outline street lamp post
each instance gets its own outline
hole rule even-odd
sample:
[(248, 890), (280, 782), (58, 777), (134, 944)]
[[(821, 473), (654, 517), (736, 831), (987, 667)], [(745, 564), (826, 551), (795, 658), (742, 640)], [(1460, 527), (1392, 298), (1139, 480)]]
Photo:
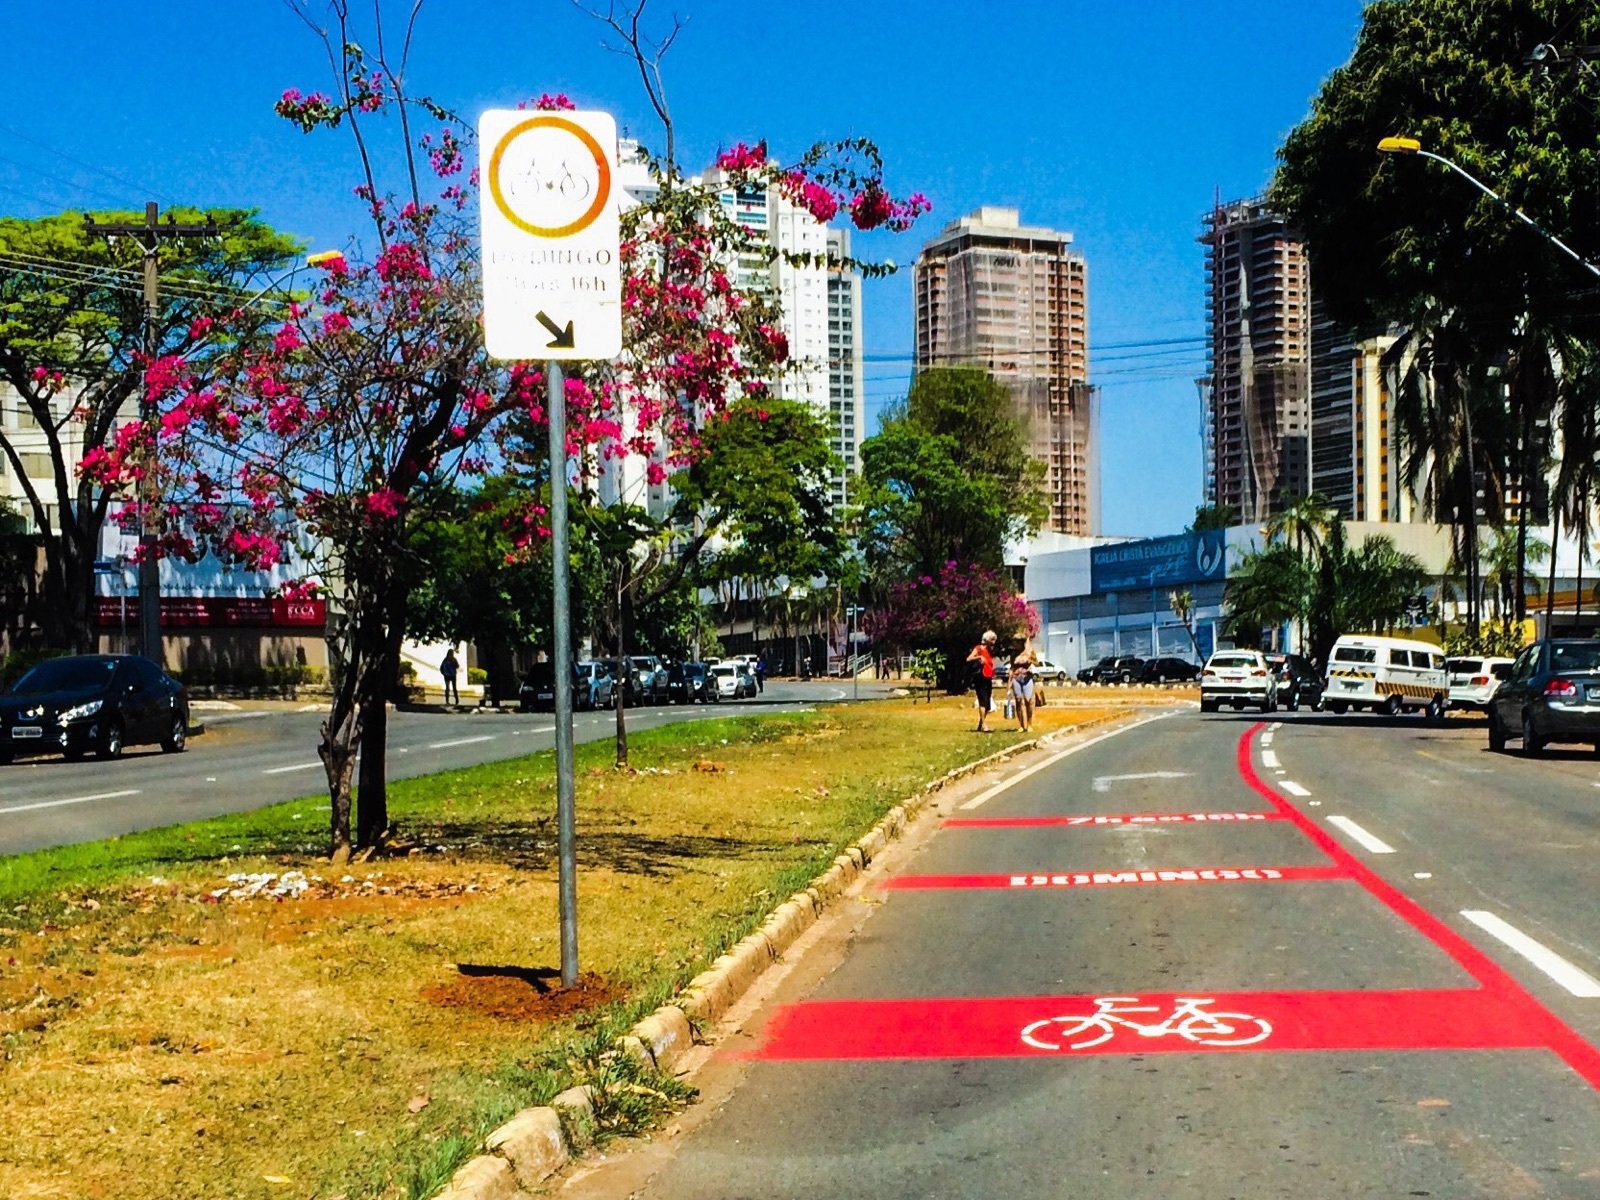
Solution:
[(1450, 159), (1422, 148), (1421, 142), (1414, 137), (1391, 136), (1380, 139), (1377, 148), (1382, 153), (1417, 155), (1438, 162), (1467, 181), (1484, 194), (1488, 196), (1591, 274), (1600, 278), (1600, 267), (1584, 258), (1571, 247), (1537, 223), (1522, 210), (1511, 205), (1499, 194)]

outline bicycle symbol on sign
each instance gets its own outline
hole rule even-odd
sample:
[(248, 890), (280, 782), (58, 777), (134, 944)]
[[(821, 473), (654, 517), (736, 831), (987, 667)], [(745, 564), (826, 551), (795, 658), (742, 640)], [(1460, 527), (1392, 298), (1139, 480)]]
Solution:
[(536, 160), (530, 160), (521, 180), (511, 182), (511, 192), (519, 192), (523, 183), (531, 187), (536, 195), (541, 192), (558, 196), (564, 200), (579, 202), (586, 201), (593, 190), (594, 182), (585, 176), (574, 173), (568, 161), (563, 158), (556, 169), (546, 169)]
[(1262, 1041), (1272, 1034), (1272, 1027), (1266, 1020), (1245, 1014), (1206, 1011), (1204, 1007), (1215, 1002), (1207, 998), (1175, 998), (1172, 1011), (1157, 1022), (1134, 1020), (1134, 1014), (1161, 1013), (1160, 1006), (1141, 1004), (1141, 997), (1094, 997), (1097, 1008), (1094, 1013), (1057, 1016), (1033, 1022), (1021, 1030), (1022, 1041), (1041, 1050), (1077, 1050), (1097, 1046), (1113, 1038), (1119, 1026), (1134, 1031), (1141, 1037), (1154, 1038), (1175, 1035), (1196, 1044), (1215, 1046), (1246, 1046)]

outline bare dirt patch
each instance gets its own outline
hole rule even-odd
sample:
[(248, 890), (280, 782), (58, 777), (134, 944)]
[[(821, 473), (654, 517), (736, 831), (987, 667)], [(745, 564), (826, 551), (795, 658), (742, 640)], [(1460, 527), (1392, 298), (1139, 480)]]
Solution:
[(572, 988), (561, 986), (559, 970), (541, 968), (493, 967), (458, 963), (457, 974), (445, 982), (420, 989), (423, 998), (440, 1007), (464, 1009), (481, 1015), (522, 1021), (545, 1022), (580, 1014), (622, 999), (626, 993), (595, 973), (581, 973)]

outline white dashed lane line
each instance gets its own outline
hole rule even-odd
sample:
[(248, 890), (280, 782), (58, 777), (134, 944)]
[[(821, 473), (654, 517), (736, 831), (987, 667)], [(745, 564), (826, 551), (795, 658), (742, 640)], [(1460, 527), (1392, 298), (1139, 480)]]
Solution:
[(457, 739), (428, 744), (426, 748), (436, 750), (485, 742), (493, 740), (494, 735), (484, 735), (480, 736)]
[(1520, 955), (1573, 995), (1582, 998), (1600, 998), (1600, 981), (1555, 952), (1492, 913), (1479, 910), (1462, 910), (1461, 915)]
[(1309, 791), (1294, 781), (1282, 780), (1278, 784), (1283, 790), (1296, 797), (1306, 797), (1310, 795)]
[(1395, 854), (1394, 848), (1366, 830), (1354, 821), (1344, 816), (1334, 815), (1327, 818), (1329, 823), (1337, 827), (1370, 852), (1376, 854)]
[(1261, 760), (1264, 767), (1270, 769), (1276, 769), (1280, 766), (1280, 762), (1276, 753), (1271, 750), (1263, 750), (1261, 754)]
[(91, 795), (0, 807), (0, 815), (58, 807), (133, 796), (140, 794), (139, 790), (122, 790)]
[(275, 775), (314, 769), (322, 769), (325, 765), (319, 760), (312, 762), (274, 768), (264, 769), (262, 773), (268, 775)]

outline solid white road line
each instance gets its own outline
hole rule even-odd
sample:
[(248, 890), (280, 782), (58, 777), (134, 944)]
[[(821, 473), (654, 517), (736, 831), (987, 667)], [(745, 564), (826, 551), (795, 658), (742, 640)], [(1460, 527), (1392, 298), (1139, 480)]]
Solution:
[(435, 750), (485, 742), (493, 739), (494, 735), (483, 735), (479, 736), (445, 741), (436, 743), (428, 744), (426, 748)]
[(1309, 791), (1297, 783), (1290, 781), (1284, 780), (1279, 782), (1279, 786), (1288, 793), (1297, 797), (1306, 797), (1310, 795)]
[(140, 794), (139, 790), (123, 790), (98, 794), (9, 806), (0, 808), (0, 815), (57, 807), (132, 796)]
[(1274, 751), (1270, 750), (1263, 750), (1261, 756), (1262, 765), (1269, 769), (1277, 769), (1280, 765), (1279, 759)]
[(1327, 818), (1329, 822), (1345, 832), (1350, 837), (1372, 853), (1379, 854), (1390, 854), (1395, 852), (1393, 848), (1352, 820), (1343, 816), (1334, 815)]
[(1134, 781), (1148, 779), (1157, 779), (1164, 780), (1190, 777), (1190, 773), (1186, 772), (1164, 771), (1151, 772), (1095, 777), (1093, 781), (1093, 790), (1097, 792), (1109, 792), (1112, 783), (1127, 781)]
[(1478, 910), (1462, 910), (1461, 915), (1519, 954), (1572, 994), (1584, 998), (1600, 998), (1600, 981), (1555, 952), (1490, 912)]
[(323, 768), (324, 764), (320, 760), (313, 762), (262, 770), (263, 774), (272, 775)]
[(1161, 713), (1112, 730), (1056, 753), (994, 786), (959, 806), (963, 810), (974, 809), (1026, 778), (1073, 754), (1118, 735), (1167, 717), (1170, 713)]

